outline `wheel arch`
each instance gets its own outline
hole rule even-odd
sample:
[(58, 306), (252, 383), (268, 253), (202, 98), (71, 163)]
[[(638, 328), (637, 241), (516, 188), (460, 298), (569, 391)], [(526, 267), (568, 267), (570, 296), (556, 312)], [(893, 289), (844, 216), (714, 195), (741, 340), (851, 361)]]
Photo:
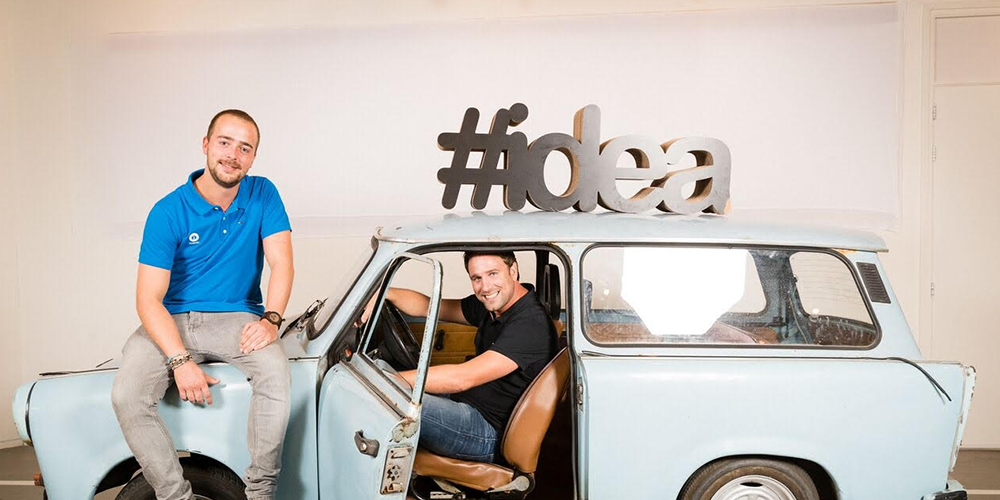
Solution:
[[(96, 489), (95, 494), (120, 486), (127, 484), (141, 469), (135, 457), (130, 457), (117, 464), (109, 470), (101, 480)], [(179, 458), (180, 463), (183, 465), (187, 463), (221, 468), (226, 469), (231, 471), (239, 477), (242, 475), (232, 469), (224, 463), (210, 456), (198, 453), (180, 452), (183, 454)]]
[(693, 478), (702, 470), (712, 465), (722, 461), (744, 459), (761, 459), (781, 461), (799, 466), (808, 474), (816, 487), (821, 499), (839, 500), (840, 496), (833, 478), (823, 466), (813, 461), (797, 457), (761, 454), (743, 454), (720, 457), (706, 463), (690, 473), (682, 488), (678, 491), (677, 500), (680, 500), (681, 496), (689, 486)]

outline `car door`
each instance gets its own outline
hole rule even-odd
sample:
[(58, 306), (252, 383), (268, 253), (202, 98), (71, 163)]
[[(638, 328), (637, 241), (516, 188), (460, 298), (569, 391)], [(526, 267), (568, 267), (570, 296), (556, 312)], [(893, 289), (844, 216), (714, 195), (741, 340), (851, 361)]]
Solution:
[[(318, 408), (318, 481), (320, 485), (320, 498), (325, 500), (404, 499), (419, 435), (420, 411), (423, 389), (440, 303), (442, 272), (439, 261), (412, 254), (402, 254), (389, 266), (375, 300), (375, 307), (369, 320), (361, 329), (356, 352), (337, 354), (345, 356), (322, 377)], [(393, 370), (380, 358), (385, 352), (378, 347), (378, 335), (386, 335), (385, 327), (393, 315), (383, 304), (387, 287), (403, 285), (421, 291), (431, 298), (423, 338), (416, 361), (417, 379), (412, 391), (393, 376)], [(405, 263), (408, 272), (416, 267), (420, 275), (415, 286), (413, 272), (399, 273)]]

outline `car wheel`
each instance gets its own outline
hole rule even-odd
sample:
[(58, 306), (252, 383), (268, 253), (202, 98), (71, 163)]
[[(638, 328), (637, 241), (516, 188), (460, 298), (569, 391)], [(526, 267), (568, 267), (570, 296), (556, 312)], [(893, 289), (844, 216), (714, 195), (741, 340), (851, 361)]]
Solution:
[(819, 500), (818, 492), (810, 476), (799, 466), (778, 460), (749, 458), (721, 460), (705, 466), (692, 477), (682, 491), (680, 500)]
[[(184, 478), (191, 482), (194, 498), (198, 500), (246, 500), (244, 484), (240, 477), (227, 468), (203, 464), (182, 463)], [(155, 500), (154, 490), (141, 473), (130, 480), (117, 496), (115, 500)]]

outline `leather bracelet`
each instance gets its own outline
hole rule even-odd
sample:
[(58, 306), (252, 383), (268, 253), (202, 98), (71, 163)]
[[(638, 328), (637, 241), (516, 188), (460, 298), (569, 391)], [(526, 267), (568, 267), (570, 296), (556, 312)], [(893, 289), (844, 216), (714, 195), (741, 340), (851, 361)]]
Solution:
[(193, 358), (188, 352), (184, 352), (179, 354), (172, 356), (167, 360), (166, 365), (171, 372)]

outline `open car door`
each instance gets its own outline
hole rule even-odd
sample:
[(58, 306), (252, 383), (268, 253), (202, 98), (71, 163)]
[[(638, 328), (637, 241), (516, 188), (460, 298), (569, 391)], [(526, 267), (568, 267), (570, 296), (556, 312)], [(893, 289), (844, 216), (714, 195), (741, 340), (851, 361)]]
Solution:
[[(403, 500), (407, 489), (419, 434), (421, 400), (440, 303), (442, 271), (439, 261), (413, 254), (402, 254), (389, 268), (384, 277), (370, 319), (363, 327), (356, 351), (329, 370), (322, 381), (318, 406), (318, 470), (321, 500)], [(418, 346), (403, 317), (384, 298), (390, 285), (420, 290), (431, 298), (422, 343)], [(412, 390), (394, 376), (390, 365), (400, 369), (417, 368), (416, 384)], [(405, 264), (407, 273), (398, 272)], [(412, 275), (418, 275), (416, 286)]]

